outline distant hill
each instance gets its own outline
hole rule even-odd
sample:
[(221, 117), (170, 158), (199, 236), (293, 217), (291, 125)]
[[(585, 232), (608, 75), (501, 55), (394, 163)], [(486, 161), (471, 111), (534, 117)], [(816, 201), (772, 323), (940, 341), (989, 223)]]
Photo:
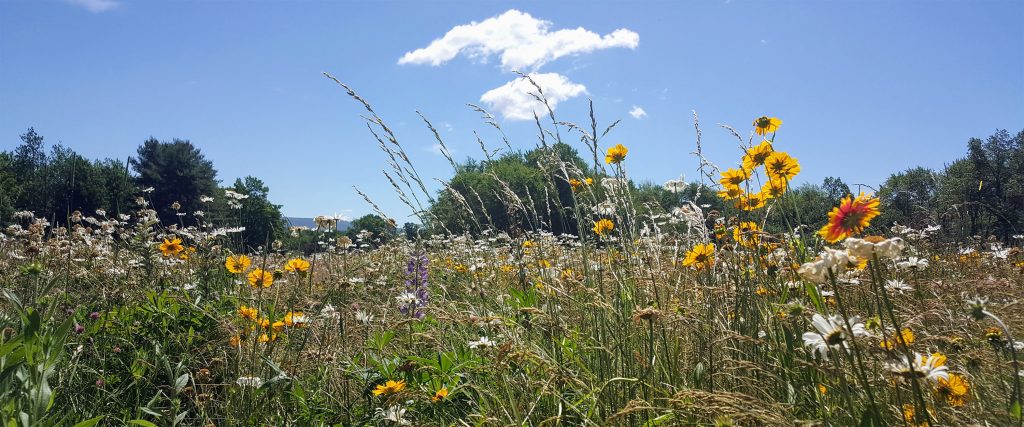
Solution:
[[(288, 222), (289, 226), (299, 226), (306, 227), (312, 229), (316, 229), (316, 225), (313, 218), (305, 218), (289, 217), (285, 217), (285, 220)], [(337, 227), (339, 231), (343, 231), (349, 228), (351, 223), (349, 221), (345, 221), (339, 220)]]

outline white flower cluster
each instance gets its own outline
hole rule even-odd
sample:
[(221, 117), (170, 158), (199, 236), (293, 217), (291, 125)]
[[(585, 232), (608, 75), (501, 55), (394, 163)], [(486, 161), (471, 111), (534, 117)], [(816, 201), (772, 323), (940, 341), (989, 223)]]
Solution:
[(863, 258), (870, 259), (873, 255), (877, 255), (882, 258), (886, 258), (893, 259), (899, 256), (905, 248), (905, 244), (903, 238), (895, 237), (875, 242), (865, 239), (849, 237), (844, 241), (844, 245), (848, 250), (850, 254), (858, 258)]
[(837, 275), (850, 266), (857, 264), (857, 259), (846, 251), (834, 249), (826, 247), (815, 260), (804, 264), (798, 270), (798, 274), (806, 280), (816, 283), (825, 283), (828, 279), (829, 271), (833, 276)]

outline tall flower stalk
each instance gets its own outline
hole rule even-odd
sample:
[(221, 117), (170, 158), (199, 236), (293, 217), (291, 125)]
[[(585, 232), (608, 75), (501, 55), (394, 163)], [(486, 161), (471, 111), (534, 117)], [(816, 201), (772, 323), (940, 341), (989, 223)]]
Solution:
[(428, 271), (429, 259), (423, 252), (417, 252), (412, 255), (408, 262), (406, 270), (407, 279), (405, 283), (405, 291), (398, 297), (400, 312), (404, 315), (418, 319), (422, 319), (425, 315), (425, 308), (429, 302), (428, 281)]

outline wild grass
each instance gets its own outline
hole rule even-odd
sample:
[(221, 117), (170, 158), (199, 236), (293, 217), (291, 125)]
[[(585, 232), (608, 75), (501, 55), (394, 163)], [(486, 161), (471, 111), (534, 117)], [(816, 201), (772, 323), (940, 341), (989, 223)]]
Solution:
[[(538, 166), (550, 172), (552, 194), (524, 194), (495, 173), (514, 230), (496, 231), (493, 220), (481, 214), (482, 196), (444, 188), (458, 201), (468, 232), (457, 236), (437, 228), (415, 240), (361, 234), (357, 241), (321, 239), (323, 250), (312, 255), (284, 252), (271, 242), (256, 252), (239, 248), (230, 229), (160, 223), (142, 193), (135, 213), (118, 217), (78, 215), (59, 225), (23, 212), (0, 236), (0, 284), (4, 291), (0, 353), (0, 412), (9, 425), (539, 425), (1020, 425), (1020, 351), (1022, 256), (1019, 248), (983, 239), (949, 242), (938, 231), (874, 225), (865, 232), (887, 237), (829, 244), (804, 224), (825, 218), (800, 218), (785, 193), (756, 209), (711, 211), (681, 196), (675, 210), (666, 213), (637, 202), (628, 183), (630, 160), (602, 162), (603, 140), (617, 123), (601, 127), (592, 113), (587, 127), (559, 121), (551, 110), (536, 120), (539, 149), (575, 138), (593, 155), (592, 176), (550, 154)], [(385, 174), (399, 196), (426, 226), (438, 224), (428, 208), (435, 198), (395, 134), (362, 96), (329, 75), (367, 110), (366, 124), (389, 160)], [(581, 236), (551, 234), (538, 207), (566, 211)], [(700, 180), (710, 190), (722, 170), (703, 157), (695, 114)], [(573, 207), (557, 204), (556, 183), (576, 182)], [(713, 243), (713, 261), (691, 262), (695, 246)], [(503, 148), (513, 148), (496, 120), (480, 107), (473, 106), (501, 136)], [(729, 127), (738, 140), (737, 158), (757, 144)], [(784, 217), (787, 229), (763, 230), (770, 215)], [(613, 230), (591, 230), (599, 219), (611, 220)], [(916, 355), (935, 356), (930, 365), (914, 364)], [(949, 388), (952, 376), (965, 380), (964, 390)], [(485, 159), (496, 153), (477, 135)], [(445, 144), (428, 119), (420, 115), (439, 143)], [(816, 314), (834, 333), (815, 328)]]

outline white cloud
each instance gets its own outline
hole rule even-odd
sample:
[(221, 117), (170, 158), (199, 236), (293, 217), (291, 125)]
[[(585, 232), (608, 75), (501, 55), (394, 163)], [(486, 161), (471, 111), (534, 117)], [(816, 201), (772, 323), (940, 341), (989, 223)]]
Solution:
[[(438, 155), (444, 155), (444, 148), (440, 143), (436, 143), (431, 145), (428, 149), (428, 151)], [(454, 150), (449, 150), (449, 154), (453, 154)]]
[(629, 112), (629, 113), (632, 117), (636, 119), (640, 119), (645, 117), (647, 116), (647, 112), (642, 108), (638, 106), (634, 105), (630, 111)]
[[(539, 115), (547, 114), (546, 109), (543, 104), (536, 100), (531, 93), (536, 93), (536, 89), (526, 78), (518, 78), (497, 88), (488, 91), (481, 96), (480, 101), (488, 105), (490, 109), (497, 111), (505, 118), (509, 120), (532, 120), (535, 112)], [(556, 73), (534, 73), (529, 76), (540, 86), (552, 109), (556, 109), (557, 103), (587, 93), (584, 85), (571, 82), (568, 78)]]
[(512, 9), (498, 16), (479, 22), (455, 26), (441, 38), (434, 40), (426, 47), (407, 52), (399, 59), (398, 64), (428, 64), (436, 66), (446, 63), (460, 54), (485, 62), (492, 55), (499, 54), (502, 67), (507, 70), (524, 70), (536, 71), (540, 66), (561, 57), (586, 53), (601, 49), (620, 47), (635, 49), (639, 43), (639, 34), (627, 29), (618, 29), (604, 36), (583, 28), (550, 30), (552, 22), (534, 18), (529, 14)]
[(119, 3), (115, 0), (66, 0), (68, 3), (80, 6), (85, 8), (91, 12), (96, 13), (101, 13), (119, 6)]

